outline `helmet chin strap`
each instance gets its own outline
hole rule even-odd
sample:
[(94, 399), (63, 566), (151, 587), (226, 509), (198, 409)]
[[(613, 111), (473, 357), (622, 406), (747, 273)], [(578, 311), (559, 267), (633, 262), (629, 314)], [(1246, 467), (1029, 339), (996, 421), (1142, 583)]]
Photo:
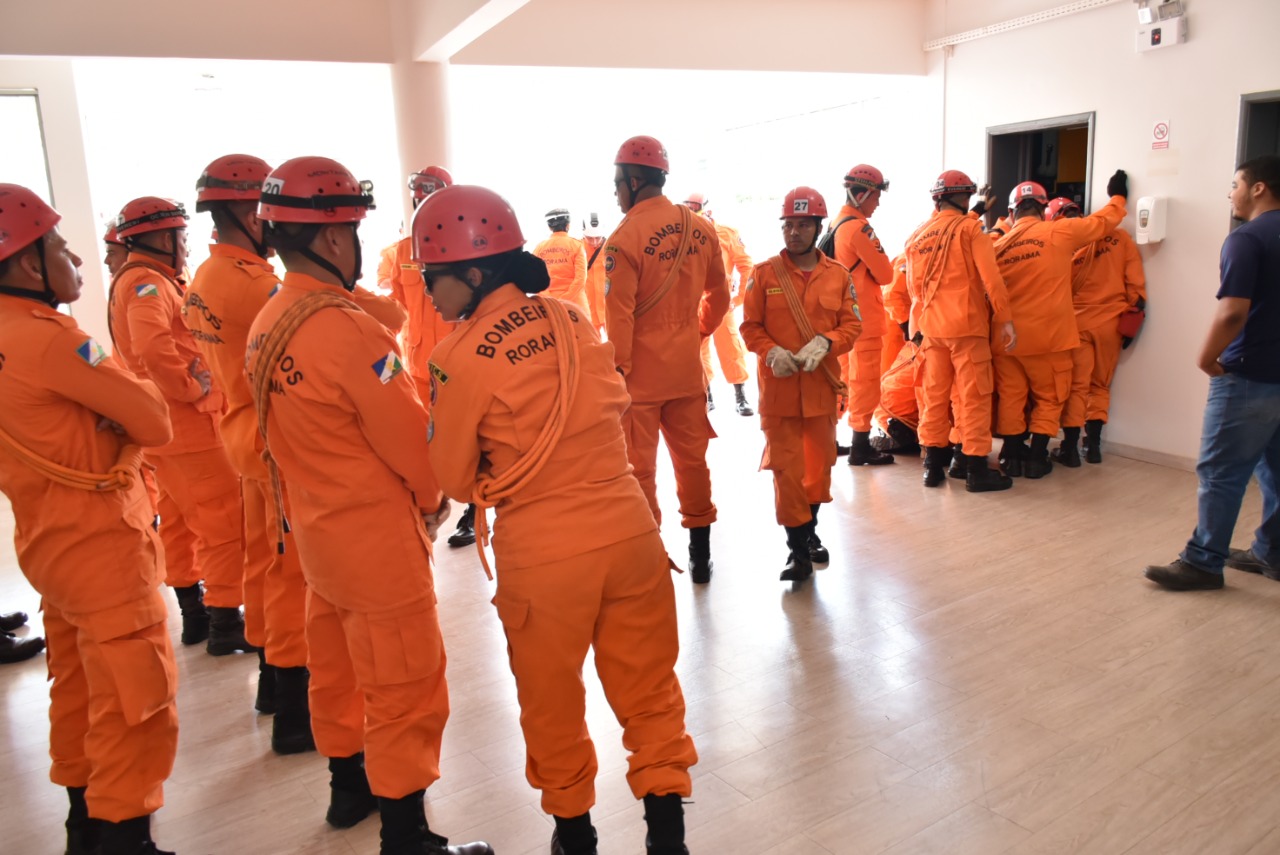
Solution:
[(967, 214), (968, 210), (966, 206), (953, 201), (953, 197), (957, 194), (949, 194), (939, 199), (939, 209), (941, 205), (946, 205), (957, 210), (963, 214)]
[(354, 270), (350, 279), (333, 263), (314, 252), (309, 246), (300, 248), (299, 252), (306, 258), (324, 269), (338, 279), (344, 289), (348, 291), (354, 291), (356, 282), (362, 277), (362, 247), (357, 234), (358, 224), (352, 223), (352, 236), (354, 244), (355, 258)]
[(174, 242), (174, 249), (168, 251), (156, 248), (143, 242), (140, 238), (141, 236), (133, 238), (131, 243), (127, 243), (127, 248), (131, 251), (137, 250), (156, 257), (168, 259), (168, 266), (174, 271), (175, 275), (179, 273), (177, 261), (178, 254), (176, 246), (177, 242), (176, 233), (173, 238)]
[(35, 241), (36, 250), (40, 261), (43, 290), (39, 292), (10, 286), (0, 286), (0, 294), (32, 300), (46, 304), (56, 309), (59, 301), (49, 282), (43, 235)]
[(233, 224), (244, 236), (251, 244), (259, 258), (267, 259), (268, 248), (264, 239), (258, 239), (253, 236), (240, 218), (226, 211)]

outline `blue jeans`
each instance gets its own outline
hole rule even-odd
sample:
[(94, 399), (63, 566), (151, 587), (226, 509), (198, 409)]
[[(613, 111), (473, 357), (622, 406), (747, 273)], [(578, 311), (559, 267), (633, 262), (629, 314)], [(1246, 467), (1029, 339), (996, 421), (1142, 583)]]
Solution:
[(1280, 384), (1263, 383), (1228, 374), (1212, 378), (1205, 411), (1200, 455), (1198, 465), (1198, 525), (1180, 557), (1184, 561), (1206, 571), (1221, 575), (1250, 476), (1256, 472), (1263, 497), (1263, 516), (1251, 548), (1256, 558), (1280, 567), (1280, 398)]

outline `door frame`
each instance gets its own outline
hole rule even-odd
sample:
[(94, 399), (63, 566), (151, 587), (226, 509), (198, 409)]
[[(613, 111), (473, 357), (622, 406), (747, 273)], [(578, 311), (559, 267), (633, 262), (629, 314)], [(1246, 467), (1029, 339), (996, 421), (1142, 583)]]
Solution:
[(994, 137), (1053, 129), (1077, 127), (1083, 125), (1087, 127), (1085, 192), (1084, 197), (1086, 208), (1090, 206), (1093, 172), (1096, 116), (1096, 110), (1090, 112), (1066, 115), (988, 127), (986, 131), (986, 174), (989, 181), (994, 172)]
[(1268, 103), (1280, 101), (1280, 89), (1260, 92), (1243, 94), (1240, 99), (1240, 116), (1238, 124), (1238, 131), (1236, 165), (1246, 160), (1246, 149), (1248, 138), (1248, 124), (1250, 109), (1253, 105), (1260, 103)]

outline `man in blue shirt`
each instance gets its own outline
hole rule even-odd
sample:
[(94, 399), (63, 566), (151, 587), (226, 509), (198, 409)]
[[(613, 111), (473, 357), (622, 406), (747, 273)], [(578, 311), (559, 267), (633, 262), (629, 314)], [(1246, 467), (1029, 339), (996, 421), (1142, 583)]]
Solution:
[[(1178, 560), (1166, 566), (1148, 566), (1145, 577), (1171, 590), (1222, 589), (1224, 565), (1280, 580), (1280, 156), (1262, 156), (1241, 164), (1234, 176), (1230, 196), (1234, 217), (1246, 221), (1225, 240), (1221, 253), (1219, 305), (1199, 358), (1199, 367), (1211, 377), (1198, 466), (1198, 525)], [(1251, 474), (1257, 475), (1263, 498), (1262, 520), (1250, 549), (1230, 549), (1230, 542)]]

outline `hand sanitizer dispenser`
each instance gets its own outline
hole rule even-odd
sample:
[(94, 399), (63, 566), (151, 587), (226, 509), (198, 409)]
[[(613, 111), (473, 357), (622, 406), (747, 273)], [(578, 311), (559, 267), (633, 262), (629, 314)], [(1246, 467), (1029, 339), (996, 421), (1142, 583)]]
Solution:
[(1136, 218), (1137, 222), (1136, 243), (1142, 245), (1161, 242), (1165, 238), (1167, 217), (1167, 199), (1163, 197), (1156, 197), (1148, 196), (1139, 199), (1136, 206)]

